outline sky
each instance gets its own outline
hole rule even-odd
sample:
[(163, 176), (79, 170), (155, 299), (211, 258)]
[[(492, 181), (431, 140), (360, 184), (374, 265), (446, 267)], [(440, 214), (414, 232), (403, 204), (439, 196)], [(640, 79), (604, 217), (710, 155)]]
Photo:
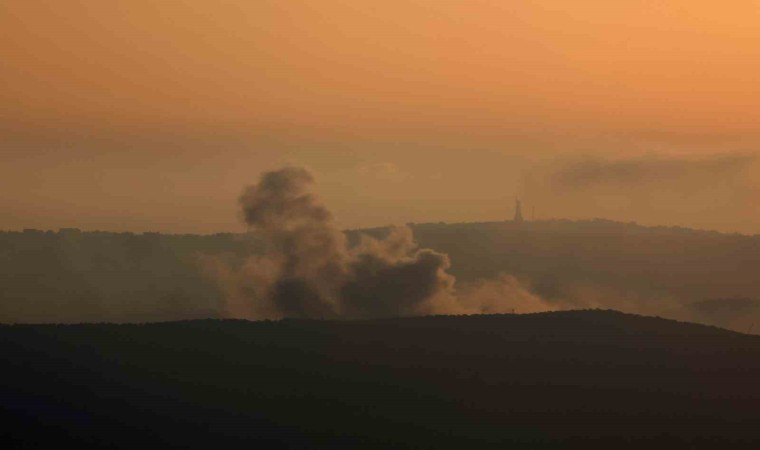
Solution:
[(411, 222), (474, 222), (510, 219), (516, 195), (523, 199), (528, 217), (583, 219), (600, 217), (649, 225), (671, 225), (760, 234), (760, 165), (756, 158), (760, 135), (760, 1), (533, 0), (386, 0), (381, 2), (354, 0), (109, 0), (3, 0), (0, 9), (0, 229), (76, 227), (91, 230), (205, 233), (244, 230), (236, 202), (245, 186), (256, 182), (261, 173), (287, 165), (308, 167), (316, 176), (319, 191), (340, 226), (353, 228)]

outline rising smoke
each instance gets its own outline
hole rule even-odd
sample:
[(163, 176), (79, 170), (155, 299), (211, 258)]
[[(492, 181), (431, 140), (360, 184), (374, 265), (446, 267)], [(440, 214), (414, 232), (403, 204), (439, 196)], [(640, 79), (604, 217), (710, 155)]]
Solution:
[[(255, 319), (289, 317), (350, 318), (437, 314), (523, 313), (565, 309), (611, 308), (634, 313), (708, 323), (747, 331), (760, 316), (756, 301), (760, 286), (752, 270), (757, 259), (757, 237), (722, 235), (691, 230), (652, 229), (616, 224), (546, 221), (515, 227), (505, 224), (469, 224), (414, 227), (428, 246), (454, 254), (460, 278), (455, 285), (446, 254), (417, 246), (410, 227), (390, 228), (383, 238), (375, 231), (370, 235), (345, 234), (334, 225), (330, 212), (314, 193), (314, 177), (304, 169), (289, 168), (265, 174), (257, 184), (245, 190), (240, 200), (241, 216), (252, 232), (241, 235), (186, 236), (98, 232), (88, 233), (75, 230), (0, 233), (0, 322), (150, 321), (223, 317)], [(198, 261), (212, 278), (198, 277)], [(499, 275), (505, 269), (514, 275)]]
[(609, 159), (589, 157), (560, 165), (546, 180), (560, 190), (577, 190), (614, 185), (628, 187), (634, 186), (639, 188), (646, 184), (668, 184), (671, 188), (680, 185), (685, 188), (692, 188), (696, 185), (716, 180), (743, 180), (756, 161), (756, 156), (744, 154), (734, 154), (715, 157), (692, 158), (676, 157), (665, 158), (645, 157), (630, 159)]
[(357, 245), (349, 246), (346, 236), (334, 223), (330, 212), (314, 192), (314, 177), (306, 169), (290, 167), (263, 174), (258, 184), (247, 187), (240, 198), (243, 221), (251, 228), (251, 236), (264, 246), (237, 262), (207, 256), (205, 263), (226, 296), (226, 317), (255, 319), (290, 317), (313, 318), (368, 318), (436, 314), (526, 313), (565, 309), (613, 308), (629, 312), (693, 320), (692, 314), (676, 299), (654, 295), (646, 295), (583, 283), (564, 283), (554, 292), (543, 296), (541, 286), (531, 286), (530, 281), (503, 274), (495, 278), (455, 285), (455, 277), (448, 272), (450, 264), (448, 255), (433, 250), (418, 247), (409, 227), (393, 227), (383, 239), (362, 235)]
[(447, 272), (449, 261), (448, 256), (429, 249), (418, 248), (408, 227), (394, 227), (383, 240), (363, 235), (358, 245), (350, 247), (344, 234), (334, 223), (330, 212), (313, 192), (314, 179), (310, 172), (302, 168), (290, 167), (265, 173), (258, 184), (248, 187), (240, 198), (243, 218), (255, 236), (264, 242), (263, 254), (250, 256), (242, 265), (234, 267), (219, 260), (213, 261), (212, 268), (228, 298), (228, 314), (235, 317), (255, 318), (270, 317), (308, 317), (319, 318), (342, 317), (358, 318), (470, 311), (463, 305), (459, 305), (454, 294), (454, 277)]

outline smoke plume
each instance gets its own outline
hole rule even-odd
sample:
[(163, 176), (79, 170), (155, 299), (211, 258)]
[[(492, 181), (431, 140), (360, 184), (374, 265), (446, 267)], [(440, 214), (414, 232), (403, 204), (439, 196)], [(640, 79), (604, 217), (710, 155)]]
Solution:
[(239, 260), (210, 257), (206, 262), (226, 296), (226, 316), (252, 319), (294, 317), (317, 318), (367, 318), (435, 314), (527, 313), (567, 309), (612, 308), (628, 312), (689, 320), (699, 319), (684, 301), (661, 292), (605, 285), (590, 281), (568, 279), (555, 286), (532, 285), (529, 280), (503, 273), (491, 279), (470, 280), (455, 287), (455, 277), (449, 273), (450, 263), (448, 255), (430, 249), (418, 247), (409, 227), (392, 227), (384, 238), (361, 235), (356, 244), (349, 247), (347, 236), (334, 224), (331, 213), (313, 191), (315, 180), (306, 169), (290, 167), (264, 174), (258, 183), (245, 189), (240, 199), (243, 220), (251, 229), (250, 237), (258, 242), (257, 250)]
[(692, 188), (696, 185), (703, 184), (712, 180), (741, 180), (755, 161), (755, 157), (743, 153), (709, 158), (645, 158), (612, 160), (599, 158), (588, 158), (575, 161), (559, 167), (548, 180), (560, 189), (578, 190), (607, 185), (631, 187), (632, 186), (640, 187), (646, 184), (667, 184), (671, 187), (682, 185), (686, 188)]
[(316, 318), (345, 317), (357, 318), (423, 314), (448, 311), (455, 302), (453, 298), (454, 277), (447, 272), (449, 261), (447, 256), (429, 249), (419, 249), (413, 239), (411, 229), (395, 226), (383, 240), (363, 235), (360, 243), (351, 249), (344, 234), (334, 223), (330, 212), (313, 192), (314, 178), (306, 169), (289, 167), (264, 174), (258, 184), (246, 188), (240, 199), (243, 219), (255, 236), (264, 242), (263, 254), (250, 256), (238, 266), (216, 259), (210, 266), (228, 297), (228, 314), (237, 317), (312, 317)]

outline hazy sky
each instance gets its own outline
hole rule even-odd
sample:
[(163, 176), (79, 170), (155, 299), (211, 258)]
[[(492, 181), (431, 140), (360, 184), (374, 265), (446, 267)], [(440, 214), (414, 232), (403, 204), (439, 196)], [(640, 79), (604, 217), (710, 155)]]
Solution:
[(318, 177), (319, 189), (342, 226), (351, 227), (415, 221), (483, 221), (510, 218), (515, 194), (539, 217), (607, 218), (651, 224), (677, 225), (760, 233), (758, 146), (760, 138), (760, 1), (550, 0), (344, 0), (2, 0), (0, 10), (0, 229), (78, 227), (85, 229), (191, 232), (242, 230), (236, 200), (245, 185), (255, 182), (260, 173), (286, 164), (307, 165)]

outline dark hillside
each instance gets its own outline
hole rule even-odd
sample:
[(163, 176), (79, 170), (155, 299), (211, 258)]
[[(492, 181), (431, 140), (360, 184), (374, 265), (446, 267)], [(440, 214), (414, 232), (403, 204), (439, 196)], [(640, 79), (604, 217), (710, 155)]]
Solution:
[[(581, 221), (552, 220), (522, 223), (500, 222), (464, 224), (423, 224), (412, 227), (419, 244), (448, 254), (452, 262), (451, 270), (461, 283), (508, 273), (524, 280), (534, 292), (559, 308), (578, 309), (596, 307), (618, 309), (710, 324), (745, 332), (760, 321), (760, 310), (744, 306), (760, 298), (760, 236), (729, 234), (672, 227), (648, 227), (604, 220)], [(738, 303), (735, 299), (743, 299), (745, 303)]]
[(553, 220), (521, 223), (500, 222), (461, 224), (420, 224), (413, 227), (416, 238), (420, 244), (450, 254), (453, 273), (462, 281), (491, 277), (503, 271), (531, 278), (542, 290), (542, 294), (548, 296), (555, 294), (553, 290), (572, 283), (586, 282), (613, 287), (630, 288), (642, 293), (660, 292), (697, 301), (709, 298), (744, 297), (760, 297), (760, 279), (756, 276), (760, 263), (760, 237), (671, 227), (648, 227), (599, 219), (588, 221)]
[(221, 317), (220, 295), (213, 281), (204, 276), (198, 263), (198, 254), (238, 254), (250, 251), (250, 241), (233, 234), (200, 235), (173, 235), (154, 233), (81, 232), (75, 229), (63, 229), (58, 232), (27, 230), (23, 232), (0, 232), (0, 322), (91, 322), (102, 321), (117, 322), (173, 320)]
[[(760, 237), (665, 227), (651, 227), (601, 220), (583, 221), (551, 220), (518, 224), (507, 222), (411, 225), (418, 244), (449, 255), (452, 265), (450, 272), (457, 277), (459, 285), (505, 273), (520, 277), (532, 291), (561, 309), (612, 308), (681, 318), (746, 331), (760, 321), (760, 311), (737, 301), (754, 302), (760, 299)], [(93, 232), (63, 229), (58, 232), (0, 232), (0, 322), (124, 322), (182, 320), (225, 317), (224, 296), (215, 281), (203, 268), (199, 258), (213, 255), (240, 264), (242, 258), (260, 250), (250, 235), (220, 234), (206, 236)], [(361, 233), (380, 236), (388, 233), (386, 228), (346, 231), (350, 242), (356, 243)]]
[(134, 325), (20, 325), (0, 327), (2, 422), (2, 438), (14, 448), (46, 448), (68, 444), (117, 448), (230, 448), (258, 444), (265, 448), (503, 448), (507, 444), (552, 448), (639, 448), (643, 445), (668, 445), (672, 448), (756, 448), (759, 439), (757, 406), (760, 401), (760, 338), (710, 327), (605, 311), (573, 311), (528, 315), (448, 316), (362, 321), (285, 320), (274, 322), (219, 321), (211, 320)]

